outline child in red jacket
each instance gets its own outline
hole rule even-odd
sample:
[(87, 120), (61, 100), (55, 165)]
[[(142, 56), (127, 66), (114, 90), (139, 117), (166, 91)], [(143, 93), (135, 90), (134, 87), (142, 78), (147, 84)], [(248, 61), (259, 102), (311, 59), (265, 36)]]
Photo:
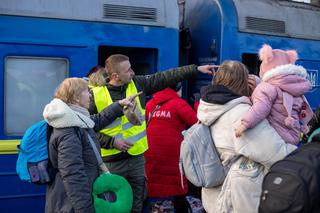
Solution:
[(179, 166), (180, 146), (183, 139), (181, 132), (190, 126), (197, 122), (196, 112), (190, 107), (186, 101), (181, 98), (181, 84), (176, 85), (178, 86), (169, 87), (159, 92), (155, 93), (152, 99), (147, 103), (146, 108), (147, 133), (149, 148), (145, 154), (146, 162), (146, 173), (148, 181), (148, 198), (173, 198), (173, 200), (178, 199), (185, 196), (188, 191), (187, 180), (184, 181), (184, 188), (181, 187), (180, 178)]

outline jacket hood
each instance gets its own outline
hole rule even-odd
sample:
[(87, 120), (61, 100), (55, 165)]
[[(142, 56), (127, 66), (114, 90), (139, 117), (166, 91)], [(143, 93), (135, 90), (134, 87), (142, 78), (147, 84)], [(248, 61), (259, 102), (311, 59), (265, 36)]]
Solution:
[(250, 104), (251, 106), (251, 102), (249, 98), (245, 96), (241, 96), (228, 102), (224, 104), (221, 104), (209, 103), (203, 100), (200, 100), (199, 109), (198, 107), (197, 115), (198, 119), (204, 124), (209, 126), (219, 119), (223, 114), (239, 104)]
[(178, 98), (179, 97), (177, 93), (177, 92), (170, 88), (167, 88), (154, 94), (153, 97), (154, 103), (157, 105), (164, 105), (162, 104), (174, 98)]
[(268, 71), (263, 75), (262, 80), (263, 81), (267, 81), (270, 79), (279, 75), (297, 75), (306, 78), (307, 76), (307, 71), (302, 66), (291, 64), (284, 64), (286, 65), (281, 65), (274, 68)]
[(50, 103), (46, 105), (43, 112), (43, 116), (46, 122), (51, 126), (55, 128), (77, 127), (84, 128), (93, 128), (95, 124), (94, 123), (90, 118), (86, 116), (79, 112), (72, 110), (66, 103), (59, 99), (55, 98)]
[(200, 95), (201, 93), (201, 99), (206, 102), (211, 103), (220, 104), (224, 104), (236, 98), (239, 98), (240, 96), (232, 91), (226, 87), (221, 85), (211, 85), (211, 84), (207, 86), (201, 88)]
[(286, 65), (279, 66), (269, 71), (264, 75), (263, 80), (264, 81), (273, 85), (277, 86), (282, 90), (292, 95), (293, 96), (300, 96), (302, 95), (311, 89), (311, 85), (309, 81), (306, 77), (307, 77), (307, 73), (305, 69), (301, 66), (294, 65), (290, 64)]

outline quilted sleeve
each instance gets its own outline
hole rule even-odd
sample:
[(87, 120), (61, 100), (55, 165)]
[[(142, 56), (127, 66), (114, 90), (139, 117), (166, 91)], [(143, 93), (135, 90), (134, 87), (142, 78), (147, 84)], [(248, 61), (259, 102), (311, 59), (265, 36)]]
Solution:
[(275, 87), (267, 83), (263, 82), (256, 87), (256, 88), (253, 93), (251, 98), (252, 100), (252, 106), (249, 111), (245, 114), (241, 120), (241, 124), (243, 124), (247, 129), (255, 126), (268, 116), (270, 112), (274, 102), (277, 96), (277, 92)]

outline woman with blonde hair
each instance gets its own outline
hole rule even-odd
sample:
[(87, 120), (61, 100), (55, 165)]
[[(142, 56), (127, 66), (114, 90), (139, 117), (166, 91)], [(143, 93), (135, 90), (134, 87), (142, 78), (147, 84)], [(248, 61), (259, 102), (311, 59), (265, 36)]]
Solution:
[(94, 212), (92, 193), (92, 184), (99, 174), (99, 166), (92, 146), (89, 141), (90, 136), (94, 142), (97, 150), (100, 150), (100, 146), (95, 134), (98, 131), (115, 120), (117, 117), (122, 116), (122, 107), (131, 104), (130, 99), (124, 99), (114, 103), (97, 114), (90, 116), (88, 111), (90, 95), (87, 81), (80, 78), (67, 78), (60, 84), (55, 93), (54, 98), (50, 103), (45, 106), (43, 114), (45, 120), (53, 129), (49, 142), (49, 157), (53, 168), (57, 171), (53, 182), (47, 186), (45, 212), (83, 212), (85, 213)]
[(212, 84), (201, 89), (201, 98), (197, 114), (198, 119), (204, 124), (210, 127), (213, 139), (223, 165), (228, 172), (226, 177), (222, 185), (211, 188), (202, 188), (202, 199), (205, 210), (210, 213), (217, 212), (236, 212), (243, 213), (257, 212), (260, 198), (262, 181), (265, 173), (273, 163), (283, 158), (289, 153), (295, 149), (294, 145), (284, 143), (282, 139), (265, 119), (255, 127), (243, 133), (243, 137), (235, 138), (234, 129), (240, 122), (241, 118), (250, 108), (251, 103), (249, 98), (250, 92), (248, 77), (249, 77), (247, 68), (242, 63), (235, 61), (225, 61), (219, 68), (212, 80)]

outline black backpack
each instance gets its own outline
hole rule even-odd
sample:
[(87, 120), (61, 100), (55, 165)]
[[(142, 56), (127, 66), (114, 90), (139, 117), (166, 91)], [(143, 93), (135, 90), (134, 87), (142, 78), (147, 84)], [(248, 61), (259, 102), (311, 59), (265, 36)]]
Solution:
[(262, 188), (262, 193), (260, 201), (259, 212), (262, 213), (278, 213), (282, 212), (291, 213), (313, 213), (320, 212), (320, 142), (312, 142), (302, 146), (290, 154), (284, 159), (279, 161), (274, 164), (264, 178)]

